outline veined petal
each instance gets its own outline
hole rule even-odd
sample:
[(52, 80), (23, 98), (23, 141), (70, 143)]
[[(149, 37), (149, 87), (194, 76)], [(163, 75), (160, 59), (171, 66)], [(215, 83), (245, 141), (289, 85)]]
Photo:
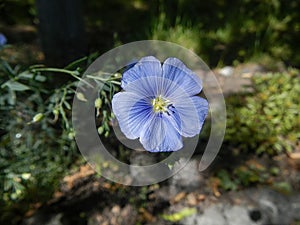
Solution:
[(166, 134), (160, 146), (156, 149), (153, 151), (176, 151), (182, 148), (183, 147), (182, 138), (178, 130), (174, 125), (174, 123), (170, 120), (168, 120), (167, 116), (165, 116), (164, 123), (166, 131)]
[(202, 82), (200, 78), (192, 71), (185, 66), (185, 64), (178, 59), (176, 58), (167, 58), (163, 64), (162, 69), (163, 77), (167, 79), (171, 80), (180, 86), (190, 96), (198, 94), (202, 89)]
[(145, 128), (141, 134), (140, 141), (146, 150), (153, 152), (160, 152), (175, 151), (181, 149), (183, 145), (181, 136), (172, 122), (167, 117), (167, 116), (156, 114), (148, 122), (144, 128)]
[(154, 76), (162, 76), (162, 71), (161, 64), (159, 60), (152, 56), (147, 56), (138, 61), (134, 66), (125, 72), (124, 73), (122, 77), (122, 82), (121, 87), (126, 90), (126, 86), (130, 83), (134, 81), (143, 77)]
[[(191, 97), (191, 98), (196, 108), (198, 114), (200, 125), (200, 129), (201, 131), (204, 122), (208, 114), (209, 106), (207, 100), (203, 98), (196, 96)], [(200, 134), (200, 131), (199, 132)]]
[(155, 76), (145, 76), (147, 77), (142, 77), (135, 80), (131, 82), (126, 85), (125, 89), (127, 92), (131, 92), (149, 99), (152, 99), (163, 93), (164, 93), (164, 89), (162, 87), (163, 78)]
[(112, 103), (112, 108), (115, 115), (119, 123), (120, 128), (127, 138), (131, 139), (135, 139), (139, 137), (145, 124), (146, 124), (151, 117), (151, 114), (153, 114), (151, 105), (147, 99), (144, 99), (134, 93), (128, 92), (119, 92), (113, 96)]
[(181, 88), (180, 85), (173, 81), (162, 77), (154, 76), (147, 76), (149, 77), (144, 77), (137, 79), (126, 85), (126, 91), (135, 93), (140, 96), (144, 96), (146, 98), (152, 99), (160, 95), (166, 98), (174, 98), (179, 97), (180, 99), (183, 95), (188, 97), (189, 95), (186, 91)]
[(160, 61), (152, 56), (143, 58), (131, 68), (124, 72), (121, 85), (125, 92), (115, 94), (112, 100), (113, 111), (117, 118), (122, 132), (130, 139), (140, 138), (140, 141), (146, 150), (153, 152), (158, 152), (175, 151), (181, 149), (183, 145), (182, 140), (182, 136), (187, 137), (191, 137), (199, 134), (208, 113), (208, 102), (204, 99), (194, 95), (198, 94), (202, 88), (202, 82), (200, 78), (190, 70), (179, 60), (175, 58), (169, 58), (161, 65)]
[(176, 110), (176, 113), (178, 113), (181, 121), (181, 135), (185, 137), (192, 137), (200, 133), (201, 130), (205, 119), (208, 113), (208, 102), (204, 99), (200, 97), (196, 96), (192, 96), (194, 97), (187, 97), (179, 98), (175, 99), (174, 106)]

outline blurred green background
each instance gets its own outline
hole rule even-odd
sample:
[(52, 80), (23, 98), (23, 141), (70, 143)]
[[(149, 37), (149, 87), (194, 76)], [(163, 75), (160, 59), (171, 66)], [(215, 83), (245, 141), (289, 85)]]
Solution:
[[(299, 175), (293, 180), (280, 175), (281, 166), (274, 164), (274, 157), (285, 157), (299, 151), (300, 129), (299, 101), (300, 89), (299, 66), (300, 68), (300, 0), (236, 0), (232, 1), (220, 0), (201, 1), (197, 0), (101, 0), (75, 1), (63, 0), (5, 0), (0, 2), (0, 32), (6, 36), (8, 42), (0, 48), (0, 193), (0, 224), (19, 224), (28, 213), (49, 201), (59, 190), (64, 177), (76, 171), (85, 164), (76, 147), (71, 121), (71, 106), (77, 83), (85, 69), (101, 54), (115, 47), (132, 41), (152, 39), (164, 40), (176, 43), (194, 51), (212, 68), (217, 71), (224, 66), (239, 68), (250, 63), (261, 66), (264, 70), (251, 74), (251, 91), (244, 91), (226, 96), (227, 114), (227, 126), (225, 141), (216, 164), (209, 173), (209, 179), (223, 193), (261, 185), (266, 185), (286, 193), (299, 191)], [(118, 85), (108, 82), (108, 86), (114, 87), (112, 93), (110, 88), (99, 93), (99, 99), (95, 107), (100, 116), (97, 122), (99, 133), (114, 150), (115, 155), (125, 161), (128, 154), (124, 147), (115, 144), (109, 123), (113, 117), (110, 110), (110, 103), (112, 94), (120, 90)], [(138, 188), (134, 190), (138, 195), (132, 194), (130, 188), (122, 186), (113, 186), (122, 200), (129, 194), (131, 203), (139, 209), (146, 208), (150, 201), (146, 195), (151, 187)], [(209, 122), (207, 122), (200, 141), (205, 142), (209, 133)], [(299, 167), (288, 164), (287, 170), (293, 170), (298, 174)], [(270, 163), (261, 165), (255, 161), (262, 158), (266, 159)], [(138, 217), (136, 224), (142, 224), (144, 220)], [(85, 96), (76, 96), (83, 100)]]
[[(58, 24), (62, 26), (66, 24), (65, 20), (73, 18), (74, 22), (70, 21), (68, 25), (72, 26), (80, 21), (74, 19), (77, 13), (83, 16), (85, 33), (83, 33), (89, 52), (98, 51), (102, 52), (120, 44), (143, 39), (161, 39), (174, 42), (192, 49), (203, 57), (210, 66), (229, 64), (266, 56), (282, 61), (289, 65), (300, 66), (299, 49), (300, 18), (299, 14), (300, 4), (297, 0), (286, 1), (280, 0), (240, 0), (234, 1), (216, 0), (208, 1), (186, 0), (165, 0), (145, 1), (141, 0), (129, 1), (118, 0), (110, 1), (89, 1), (81, 2), (77, 1), (67, 2), (42, 3), (45, 1), (37, 1), (42, 10), (39, 17), (34, 0), (8, 0), (1, 3), (0, 8), (0, 15), (1, 27), (31, 25), (36, 28), (46, 24), (40, 24), (39, 18), (46, 14), (51, 18), (51, 13), (60, 19)], [(9, 42), (15, 42), (22, 41), (22, 37), (9, 36)], [(64, 37), (68, 38), (68, 31), (65, 26)], [(56, 12), (51, 12), (50, 7), (55, 8)], [(53, 29), (53, 33), (58, 32), (59, 28)], [(62, 10), (56, 9), (64, 7), (68, 9)], [(83, 43), (77, 43), (79, 47)], [(56, 37), (61, 34), (55, 33)], [(69, 44), (66, 40), (64, 44)]]

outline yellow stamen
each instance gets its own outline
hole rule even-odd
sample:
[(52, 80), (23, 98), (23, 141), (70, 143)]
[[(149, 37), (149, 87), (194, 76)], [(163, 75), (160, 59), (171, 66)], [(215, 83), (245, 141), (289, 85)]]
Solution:
[(166, 99), (164, 99), (160, 94), (159, 96), (152, 100), (151, 103), (152, 103), (154, 112), (164, 112), (168, 111), (168, 106), (170, 105), (170, 101)]

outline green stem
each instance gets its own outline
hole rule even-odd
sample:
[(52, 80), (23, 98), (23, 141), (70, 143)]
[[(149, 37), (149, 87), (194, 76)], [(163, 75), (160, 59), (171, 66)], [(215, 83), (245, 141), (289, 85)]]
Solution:
[(70, 74), (68, 75), (74, 76), (76, 72), (78, 75), (78, 71), (72, 71), (63, 69), (55, 68), (37, 68), (35, 69), (31, 69), (33, 73), (34, 72), (56, 72)]
[(115, 80), (121, 79), (119, 77), (107, 78), (103, 78), (90, 75), (85, 76), (88, 78), (90, 78), (96, 80), (98, 80), (104, 82), (109, 82), (113, 84), (120, 85), (121, 85), (121, 82)]
[(64, 69), (54, 68), (38, 68), (30, 70), (35, 73), (36, 72), (55, 72), (68, 74), (72, 76), (78, 80), (81, 81), (89, 86), (91, 86), (91, 87), (93, 86), (78, 76), (79, 74), (79, 72), (77, 71), (72, 71)]
[(69, 123), (64, 110), (63, 107), (63, 103), (65, 100), (67, 93), (67, 91), (65, 87), (63, 90), (63, 95), (59, 104), (59, 110), (63, 119), (65, 123), (66, 128), (68, 131), (69, 127)]

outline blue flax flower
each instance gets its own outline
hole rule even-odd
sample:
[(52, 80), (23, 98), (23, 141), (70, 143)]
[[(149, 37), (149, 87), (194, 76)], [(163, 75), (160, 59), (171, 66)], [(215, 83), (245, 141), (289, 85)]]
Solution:
[(204, 99), (195, 95), (201, 92), (202, 88), (202, 83), (200, 78), (189, 69), (177, 58), (167, 58), (162, 65), (159, 60), (152, 56), (148, 56), (143, 58), (123, 74), (121, 86), (124, 91), (114, 95), (112, 101), (112, 109), (119, 123), (120, 128), (127, 138), (132, 139), (139, 139), (144, 148), (148, 151), (155, 152), (175, 151), (183, 148), (182, 137), (192, 137), (200, 133), (204, 121), (208, 112), (208, 102)]
[(7, 40), (4, 34), (0, 33), (0, 47), (5, 45), (7, 42)]

